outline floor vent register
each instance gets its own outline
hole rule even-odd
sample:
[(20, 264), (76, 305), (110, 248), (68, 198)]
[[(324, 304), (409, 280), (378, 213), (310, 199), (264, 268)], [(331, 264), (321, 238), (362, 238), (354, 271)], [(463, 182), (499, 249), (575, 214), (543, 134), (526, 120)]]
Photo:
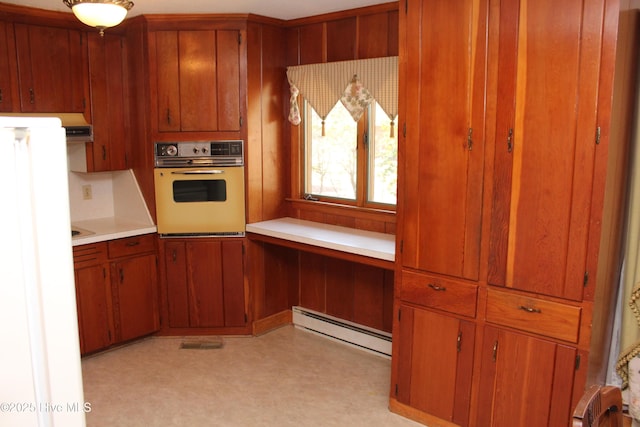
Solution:
[(220, 349), (223, 347), (223, 341), (219, 336), (214, 338), (208, 338), (205, 340), (186, 340), (181, 343), (180, 349), (205, 350)]

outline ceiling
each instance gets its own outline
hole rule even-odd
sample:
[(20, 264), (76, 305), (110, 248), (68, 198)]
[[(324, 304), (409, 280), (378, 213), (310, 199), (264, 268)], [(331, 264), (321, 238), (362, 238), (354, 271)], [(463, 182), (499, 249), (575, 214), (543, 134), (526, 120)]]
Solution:
[[(185, 1), (175, 0), (133, 0), (134, 6), (129, 13), (129, 17), (144, 14), (211, 13), (250, 13), (279, 19), (288, 20), (372, 5), (386, 3), (391, 0), (230, 0), (189, 0)], [(71, 10), (65, 6), (62, 0), (0, 0), (0, 2), (51, 10), (69, 12)]]

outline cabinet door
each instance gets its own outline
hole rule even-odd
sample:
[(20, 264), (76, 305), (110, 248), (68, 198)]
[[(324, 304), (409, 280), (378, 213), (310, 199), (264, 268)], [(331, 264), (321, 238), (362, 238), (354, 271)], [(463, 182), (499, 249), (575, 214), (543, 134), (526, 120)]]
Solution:
[(599, 61), (602, 39), (603, 1), (570, 0), (561, 2), (546, 0), (532, 2), (496, 1), (490, 19), (492, 54), (498, 62), (493, 79), (497, 82), (494, 183), (491, 219), (489, 280), (491, 284), (576, 300), (581, 300), (585, 273), (591, 193), (597, 142), (597, 91), (599, 80)]
[(405, 154), (401, 168), (404, 185), (402, 205), (399, 209), (403, 214), (403, 245), (402, 262), (404, 266), (474, 280), (478, 280), (483, 171), (484, 129), (485, 34), (486, 4), (485, 0), (465, 0), (450, 2), (435, 0), (408, 0), (406, 15), (401, 20), (406, 32), (402, 54), (406, 60), (401, 71), (401, 88), (405, 94), (401, 112), (406, 124)]
[(481, 357), (481, 375), (478, 408), (477, 426), (511, 427), (516, 425), (562, 427), (569, 425), (572, 405), (571, 399), (576, 369), (577, 350), (571, 347), (554, 343), (549, 341), (488, 326), (485, 331)]
[(155, 64), (157, 76), (157, 111), (158, 115), (157, 119), (158, 129), (161, 132), (174, 131), (181, 131), (180, 114), (180, 98), (179, 84), (180, 74), (178, 40), (178, 31), (159, 31), (152, 34), (155, 39), (156, 48), (155, 51)]
[(236, 131), (240, 130), (240, 32), (233, 30), (218, 30), (216, 33), (217, 37), (216, 41), (217, 61), (217, 75), (216, 90), (217, 92), (218, 130), (223, 131)]
[(426, 310), (416, 309), (406, 306), (399, 306), (400, 323), (398, 365), (398, 382), (396, 386), (396, 396), (398, 401), (442, 419), (461, 425), (467, 425), (469, 416), (475, 330), (473, 323)]
[(224, 325), (227, 327), (245, 326), (247, 321), (245, 314), (244, 279), (243, 246), (243, 242), (238, 240), (222, 242), (222, 266), (223, 282), (224, 304)]
[(82, 40), (84, 36), (81, 31), (61, 28), (21, 24), (15, 23), (15, 29), (18, 69), (20, 80), (20, 104), (22, 112), (84, 112), (85, 87), (87, 86), (87, 78), (84, 65), (86, 60), (86, 43)]
[(206, 327), (237, 327), (246, 325), (244, 281), (243, 242), (239, 240), (184, 240), (164, 241), (169, 323), (169, 328)]
[(112, 296), (107, 265), (96, 265), (75, 270), (77, 302), (81, 347), (83, 354), (89, 353), (109, 346), (114, 342), (113, 325)]
[(92, 124), (94, 129), (93, 156), (93, 172), (127, 169), (127, 123), (125, 87), (124, 38), (118, 35), (108, 34), (101, 36), (95, 33), (88, 34)]
[(167, 290), (168, 314), (168, 326), (171, 328), (185, 328), (190, 326), (189, 315), (189, 298), (187, 278), (187, 262), (186, 247), (183, 241), (172, 240), (164, 242), (165, 248), (165, 259)]
[(223, 285), (221, 244), (217, 242), (195, 241), (187, 243), (188, 279), (189, 311), (190, 327), (224, 327), (224, 294)]
[(155, 63), (157, 76), (158, 128), (159, 132), (180, 131), (237, 131), (240, 127), (240, 58), (239, 31), (229, 30), (200, 30), (196, 31), (155, 31)]
[(17, 86), (17, 75), (15, 55), (15, 49), (13, 31), (13, 26), (9, 23), (0, 20), (0, 112), (10, 112), (14, 110), (13, 97), (13, 86)]
[(144, 255), (116, 262), (112, 264), (113, 281), (118, 327), (120, 341), (125, 341), (153, 333), (159, 329), (157, 285), (157, 267), (155, 255)]

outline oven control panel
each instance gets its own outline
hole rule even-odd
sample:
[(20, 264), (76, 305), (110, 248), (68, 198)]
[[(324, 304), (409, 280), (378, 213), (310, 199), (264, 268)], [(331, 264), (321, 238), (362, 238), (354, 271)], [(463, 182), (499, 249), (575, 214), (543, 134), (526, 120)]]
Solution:
[(203, 141), (181, 142), (159, 142), (155, 143), (155, 152), (154, 154), (156, 167), (188, 167), (192, 165), (235, 166), (240, 166), (244, 164), (244, 152), (242, 140), (225, 140), (223, 141)]

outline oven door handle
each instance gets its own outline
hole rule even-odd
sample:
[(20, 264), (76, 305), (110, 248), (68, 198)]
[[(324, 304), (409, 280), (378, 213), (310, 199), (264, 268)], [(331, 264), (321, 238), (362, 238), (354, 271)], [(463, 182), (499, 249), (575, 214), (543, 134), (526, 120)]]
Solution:
[(215, 169), (210, 169), (208, 170), (192, 170), (178, 171), (174, 171), (170, 172), (173, 174), (180, 175), (206, 175), (219, 174), (223, 174), (224, 172), (223, 170)]

